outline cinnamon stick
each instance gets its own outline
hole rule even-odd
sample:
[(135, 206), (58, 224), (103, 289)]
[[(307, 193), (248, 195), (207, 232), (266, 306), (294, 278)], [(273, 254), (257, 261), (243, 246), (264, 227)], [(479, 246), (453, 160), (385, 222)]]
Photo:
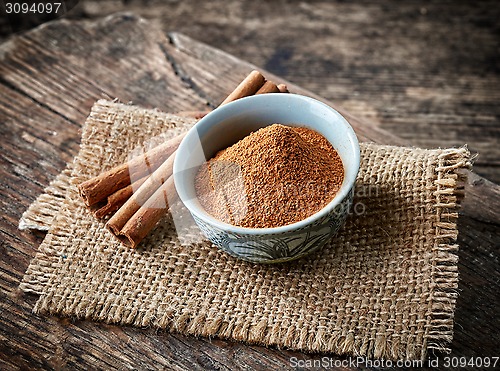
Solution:
[(86, 181), (78, 186), (80, 194), (87, 206), (91, 206), (103, 201), (109, 196), (115, 192), (131, 184), (131, 179), (139, 179), (149, 174), (157, 169), (177, 148), (184, 137), (185, 132), (152, 149), (142, 155), (103, 173), (96, 177)]
[(273, 93), (279, 93), (280, 91), (276, 84), (271, 81), (266, 81), (259, 90), (255, 93), (256, 95), (260, 94)]
[(116, 211), (133, 195), (134, 191), (138, 189), (148, 178), (148, 175), (123, 188), (108, 196), (105, 201), (106, 203), (102, 205), (96, 203), (96, 206), (99, 205), (94, 211), (94, 216), (99, 219), (101, 219), (110, 214)]
[(149, 198), (162, 186), (173, 173), (173, 165), (175, 157), (175, 152), (142, 184), (107, 222), (106, 227), (117, 237), (124, 226), (138, 210), (146, 205)]
[(212, 111), (180, 111), (175, 113), (176, 116), (187, 117), (196, 119), (200, 119), (207, 115), (207, 114), (211, 112)]
[(265, 79), (263, 75), (254, 69), (236, 88), (220, 105), (221, 106), (225, 104), (240, 98), (248, 96), (253, 95), (264, 85)]
[(281, 84), (277, 85), (277, 87), (279, 91), (279, 92), (284, 93), (289, 93), (289, 91), (286, 85), (284, 84)]
[(127, 222), (116, 236), (123, 244), (132, 248), (136, 248), (139, 244), (154, 227), (161, 218), (167, 214), (170, 205), (178, 199), (178, 196), (175, 188), (173, 176), (170, 176), (155, 192), (147, 201)]

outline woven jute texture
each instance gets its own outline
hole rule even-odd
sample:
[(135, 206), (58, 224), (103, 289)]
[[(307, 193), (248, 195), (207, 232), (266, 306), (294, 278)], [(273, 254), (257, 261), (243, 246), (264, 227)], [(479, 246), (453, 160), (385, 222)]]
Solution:
[(122, 247), (104, 227), (104, 223), (95, 219), (85, 208), (75, 185), (126, 160), (131, 151), (137, 151), (154, 138), (162, 140), (189, 129), (194, 121), (163, 113), (100, 100), (94, 106), (82, 130), (81, 149), (74, 161), (24, 215), (21, 223), (23, 227), (48, 228), (48, 233), (26, 273), (20, 288), (41, 295), (34, 308), (35, 313), (47, 313), (136, 326), (154, 326), (186, 334), (217, 337), (307, 351), (329, 352), (392, 359), (423, 359), (430, 348), (445, 350), (452, 337), (453, 317), (458, 279), (456, 245), (457, 204), (464, 179), (460, 170), (469, 167), (469, 152), (465, 149), (426, 150), (365, 144), (361, 144), (361, 167), (357, 181), (353, 211), (342, 230), (319, 252), (295, 262), (278, 265), (257, 265), (234, 259), (205, 241), (189, 244), (180, 243), (171, 218), (166, 217), (137, 250)]

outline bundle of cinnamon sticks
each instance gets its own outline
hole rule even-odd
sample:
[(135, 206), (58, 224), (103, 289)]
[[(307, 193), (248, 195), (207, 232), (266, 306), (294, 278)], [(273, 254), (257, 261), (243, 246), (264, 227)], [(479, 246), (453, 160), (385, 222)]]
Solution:
[[(100, 219), (110, 216), (106, 224), (109, 231), (125, 245), (134, 248), (138, 245), (168, 211), (168, 206), (178, 199), (173, 180), (173, 166), (176, 150), (186, 134), (181, 134), (133, 159), (82, 183), (78, 187), (86, 206)], [(257, 94), (288, 92), (287, 88), (284, 84), (277, 85), (271, 81), (267, 81), (259, 71), (252, 71), (221, 104), (222, 105), (246, 96)], [(183, 113), (195, 118), (202, 118), (205, 113)]]

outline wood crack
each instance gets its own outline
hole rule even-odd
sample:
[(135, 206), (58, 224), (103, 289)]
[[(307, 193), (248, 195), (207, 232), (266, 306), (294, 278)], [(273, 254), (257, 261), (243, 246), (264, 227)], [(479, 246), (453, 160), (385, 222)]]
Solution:
[(465, 214), (463, 215), (471, 219), (476, 222), (490, 226), (495, 227), (499, 227), (500, 229), (500, 223), (496, 222), (497, 221), (492, 221), (482, 218), (479, 217), (475, 215), (469, 215)]
[[(210, 366), (211, 369), (216, 369), (221, 370), (223, 366), (224, 369), (231, 370), (230, 366), (213, 357), (213, 355), (209, 354), (204, 350), (198, 347), (197, 346), (197, 351), (201, 353), (201, 356), (198, 356), (196, 360), (198, 361), (200, 366), (204, 367), (206, 370)], [(188, 348), (194, 349), (193, 345), (187, 342), (185, 336), (172, 335), (174, 338)], [(203, 343), (207, 343), (207, 340), (200, 338), (197, 340)]]
[[(175, 75), (179, 77), (182, 82), (185, 86), (193, 91), (201, 98), (206, 101), (207, 106), (213, 109), (217, 107), (217, 105), (211, 101), (211, 100), (201, 87), (199, 87), (187, 73), (183, 70), (181, 66), (174, 57), (165, 47), (162, 43), (158, 43), (158, 45), (168, 63), (170, 64)], [(170, 34), (166, 34), (169, 44), (177, 48), (174, 40)]]
[(0, 77), (0, 83), (9, 89), (29, 99), (41, 107), (47, 110), (56, 115), (61, 117), (68, 122), (78, 127), (80, 127), (80, 125), (75, 121), (69, 118), (63, 114), (57, 111), (52, 108), (47, 104), (42, 102), (31, 96), (21, 89), (13, 84)]

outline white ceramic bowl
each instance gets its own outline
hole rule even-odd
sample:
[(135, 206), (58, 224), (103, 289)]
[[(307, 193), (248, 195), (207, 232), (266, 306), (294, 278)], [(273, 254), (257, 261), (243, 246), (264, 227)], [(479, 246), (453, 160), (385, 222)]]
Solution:
[[(181, 200), (190, 212), (197, 224), (210, 241), (231, 255), (247, 261), (265, 263), (275, 263), (296, 259), (316, 250), (325, 244), (338, 230), (345, 220), (352, 204), (355, 180), (359, 169), (360, 159), (359, 145), (354, 131), (345, 119), (335, 110), (320, 101), (302, 95), (277, 93), (249, 96), (219, 107), (200, 120), (188, 133), (178, 148), (174, 164), (174, 179), (176, 188)], [(205, 211), (196, 197), (194, 180), (200, 166), (215, 155), (217, 151), (230, 146), (256, 130), (275, 123), (310, 128), (322, 134), (338, 152), (344, 164), (344, 180), (339, 191), (331, 202), (318, 212), (307, 218), (296, 223), (274, 228), (247, 228), (230, 225), (214, 218)]]

